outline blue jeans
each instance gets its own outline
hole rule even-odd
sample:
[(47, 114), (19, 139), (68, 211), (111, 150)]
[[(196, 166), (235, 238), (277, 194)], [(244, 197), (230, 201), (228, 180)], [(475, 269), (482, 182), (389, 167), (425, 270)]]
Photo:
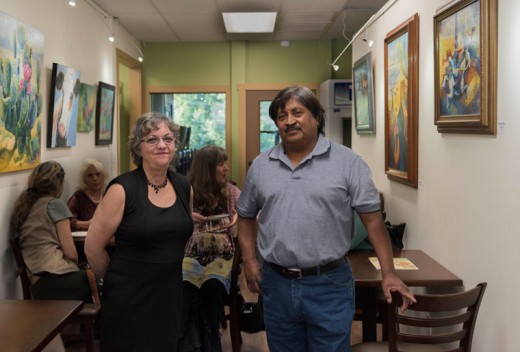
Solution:
[(263, 275), (261, 285), (263, 297), (265, 325), (270, 352), (301, 352), (305, 351), (314, 352), (350, 352), (350, 333), (355, 310), (355, 283), (350, 266), (348, 262), (335, 269), (317, 276), (305, 276), (300, 279), (288, 279), (272, 269), (269, 263), (264, 262), (262, 266)]

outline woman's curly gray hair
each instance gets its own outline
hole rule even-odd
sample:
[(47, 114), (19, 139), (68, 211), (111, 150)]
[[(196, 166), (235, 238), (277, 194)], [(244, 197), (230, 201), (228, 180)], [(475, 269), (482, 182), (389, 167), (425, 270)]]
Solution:
[(142, 139), (152, 131), (158, 129), (161, 123), (165, 123), (166, 125), (173, 135), (175, 140), (175, 148), (178, 149), (179, 137), (179, 127), (174, 123), (172, 119), (158, 112), (147, 112), (140, 117), (136, 122), (135, 126), (134, 126), (128, 143), (133, 162), (137, 166), (142, 166), (142, 157), (140, 147)]

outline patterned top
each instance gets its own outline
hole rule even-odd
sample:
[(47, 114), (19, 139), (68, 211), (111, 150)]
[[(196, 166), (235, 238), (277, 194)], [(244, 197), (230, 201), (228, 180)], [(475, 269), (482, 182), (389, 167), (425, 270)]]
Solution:
[[(228, 288), (231, 274), (231, 266), (235, 251), (233, 237), (234, 227), (226, 227), (232, 220), (236, 212), (236, 205), (241, 191), (235, 186), (230, 183), (227, 184), (228, 202), (227, 207), (218, 206), (210, 212), (202, 211), (195, 203), (193, 211), (208, 217), (214, 216), (214, 220), (209, 221), (195, 226), (194, 231), (185, 248), (183, 267), (183, 274), (184, 280), (189, 281), (199, 287), (208, 277), (217, 278), (223, 282), (226, 288)], [(225, 217), (219, 217), (224, 214), (228, 215)]]

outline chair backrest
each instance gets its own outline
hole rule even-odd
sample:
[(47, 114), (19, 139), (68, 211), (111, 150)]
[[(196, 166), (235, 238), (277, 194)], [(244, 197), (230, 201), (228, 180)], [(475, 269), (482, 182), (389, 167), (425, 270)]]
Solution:
[(29, 277), (27, 273), (27, 268), (23, 258), (18, 236), (17, 238), (12, 238), (9, 240), (10, 244), (17, 266), (16, 276), (20, 277), (22, 286), (23, 298), (26, 300), (31, 300), (32, 298), (31, 291), (30, 286), (31, 288), (31, 283)]
[[(408, 343), (434, 345), (458, 344), (458, 346), (450, 350), (442, 350), (449, 352), (470, 352), (474, 329), (480, 305), (487, 283), (480, 283), (475, 288), (462, 292), (450, 294), (415, 294), (417, 302), (409, 307), (409, 311), (421, 312), (419, 317), (400, 314), (398, 308), (403, 300), (398, 292), (392, 292), (392, 302), (388, 307), (389, 339), (389, 352), (395, 352), (399, 351), (398, 347), (400, 343)], [(415, 331), (424, 331), (424, 327), (429, 330), (427, 334)], [(403, 331), (405, 326), (420, 329), (407, 329)]]
[(230, 292), (227, 301), (224, 303), (229, 306), (229, 313), (225, 317), (223, 328), (228, 328), (225, 320), (229, 320), (229, 327), (232, 352), (239, 352), (241, 343), (241, 335), (239, 323), (239, 315), (240, 305), (243, 299), (240, 293), (239, 281), (239, 277), (241, 265), (241, 251), (240, 246), (238, 243), (238, 238), (234, 237), (235, 247), (235, 251), (232, 264), (231, 277)]

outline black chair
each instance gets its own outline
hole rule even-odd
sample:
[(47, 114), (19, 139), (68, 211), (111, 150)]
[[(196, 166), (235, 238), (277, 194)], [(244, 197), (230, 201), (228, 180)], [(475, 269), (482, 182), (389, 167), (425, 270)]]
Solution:
[[(80, 312), (70, 320), (70, 324), (79, 324), (84, 332), (83, 337), (85, 341), (86, 352), (94, 352), (95, 325), (100, 315), (100, 301), (95, 276), (91, 269), (87, 269), (87, 273), (93, 297), (94, 303), (84, 303)], [(31, 283), (27, 271), (28, 270), (24, 261), (21, 249), (19, 242), (19, 238), (10, 239), (10, 244), (17, 266), (16, 276), (21, 278), (22, 290), (24, 300), (32, 300), (31, 287)]]
[(388, 305), (389, 341), (367, 342), (351, 346), (351, 352), (387, 352), (410, 351), (419, 352), (423, 351), (434, 352), (471, 352), (473, 333), (480, 305), (487, 283), (480, 283), (476, 287), (466, 291), (449, 294), (416, 294), (417, 303), (410, 306), (408, 310), (412, 312), (420, 312), (418, 316), (405, 315), (399, 312), (399, 307), (402, 303), (402, 296), (395, 291), (392, 295), (392, 303)]

